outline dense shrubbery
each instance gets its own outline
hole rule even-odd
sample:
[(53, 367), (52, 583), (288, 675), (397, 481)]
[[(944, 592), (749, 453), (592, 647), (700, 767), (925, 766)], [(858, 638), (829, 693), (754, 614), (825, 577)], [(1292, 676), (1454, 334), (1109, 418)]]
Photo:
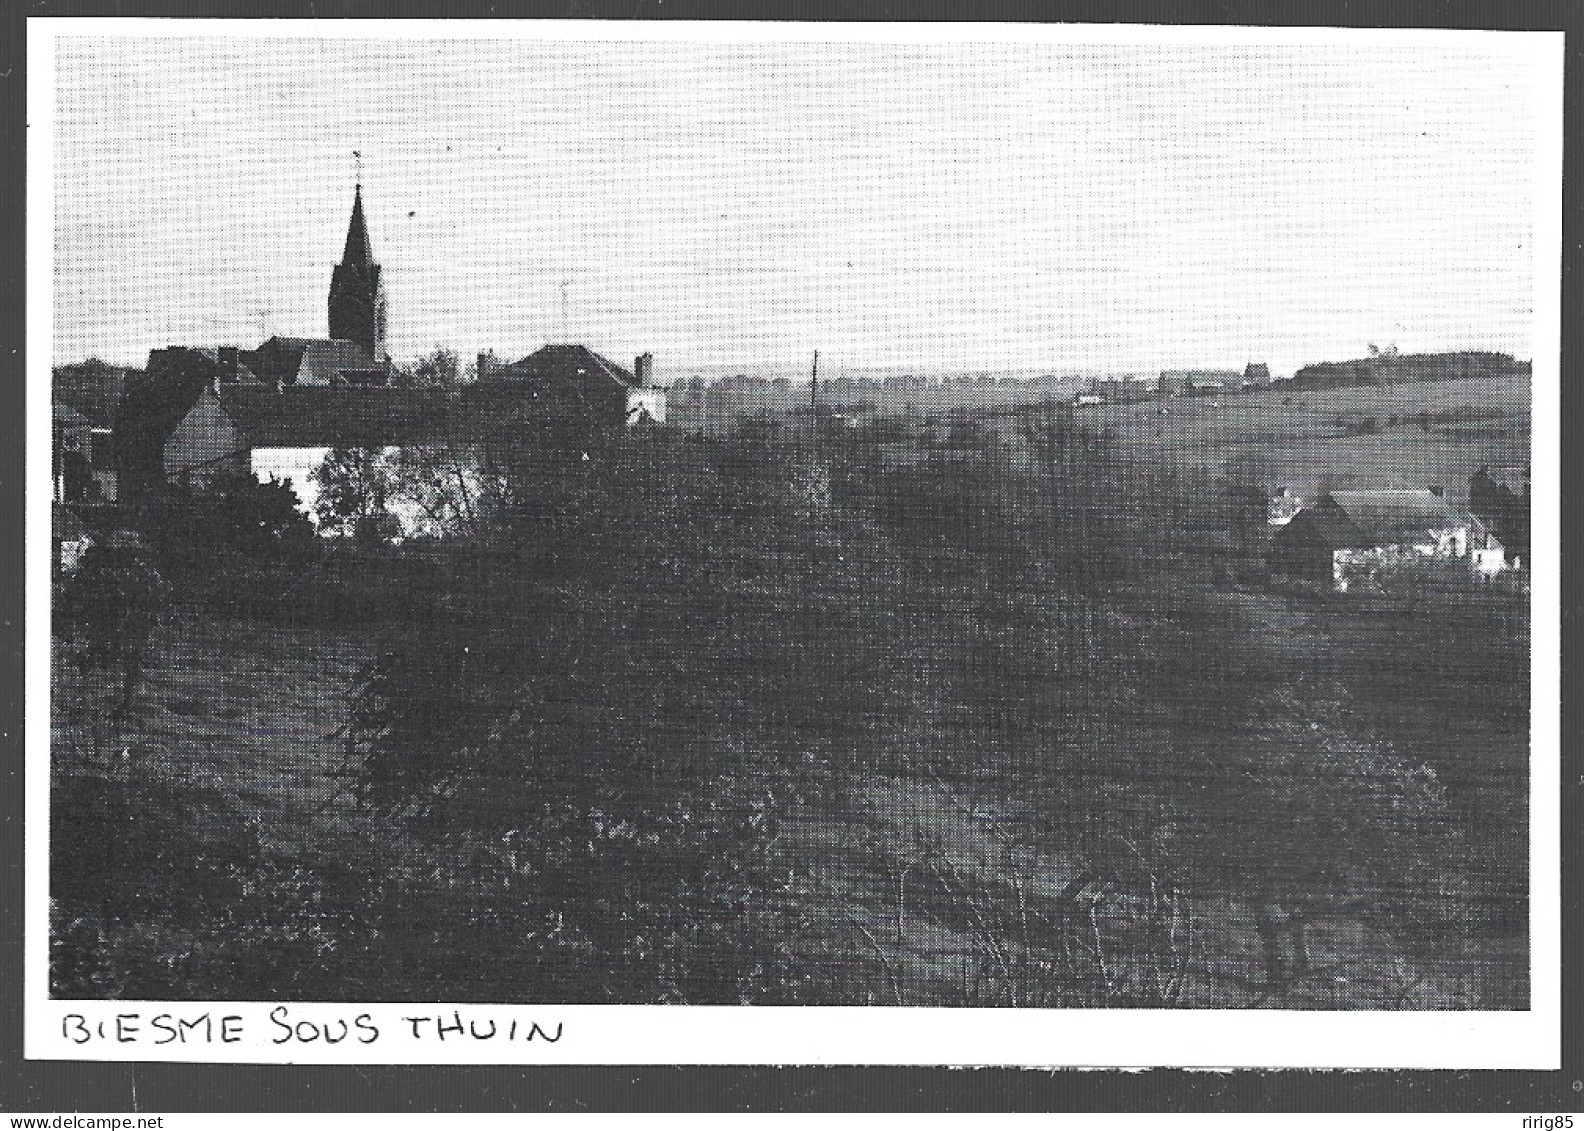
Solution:
[[(1445, 959), (1445, 900), (1461, 881), (1448, 784), (1380, 723), (1354, 710), (1348, 685), (1317, 685), (1248, 652), (1250, 630), (1222, 623), (1209, 598), (1249, 499), (1226, 485), (1131, 461), (1060, 414), (1029, 413), (1000, 430), (965, 426), (904, 464), (879, 461), (873, 438), (851, 430), (754, 430), (723, 441), (665, 431), (529, 437), (501, 458), (487, 526), (467, 548), (338, 546), (314, 568), (391, 584), (413, 612), (378, 619), (392, 630), (352, 695), (340, 780), (368, 836), (309, 865), (264, 852), (242, 906), (264, 955), (237, 979), (320, 996), (683, 1002), (907, 1000), (967, 1004), (1144, 1005), (1219, 1001), (1191, 929), (1210, 905), (1243, 907), (1264, 941), (1262, 994), (1274, 1002), (1308, 974), (1307, 926), (1352, 916), (1429, 963)], [(854, 862), (928, 894), (934, 925), (966, 939), (958, 988), (910, 989), (893, 966), (905, 948), (900, 893), (895, 939), (844, 926), (861, 957), (823, 966), (799, 941), (812, 929), (781, 847), (794, 818), (847, 808), (853, 791), (889, 777), (1011, 811), (999, 870), (965, 873), (927, 825), (901, 860), (853, 847)], [(1060, 859), (1074, 872), (1061, 891), (1037, 893), (1030, 861)], [(56, 977), (90, 987), (103, 981), (68, 944)], [(68, 942), (106, 917), (71, 912)]]
[[(347, 731), (349, 784), (364, 805), (500, 862), (537, 917), (553, 913), (560, 947), (581, 939), (578, 970), (605, 969), (599, 994), (777, 998), (781, 980), (763, 977), (763, 953), (778, 936), (755, 918), (778, 904), (769, 872), (755, 872), (777, 814), (834, 775), (923, 774), (945, 782), (1024, 782), (1048, 807), (1025, 831), (1034, 847), (1077, 852), (1108, 881), (1247, 899), (1263, 921), (1294, 931), (1315, 903), (1341, 906), (1362, 890), (1384, 890), (1379, 872), (1435, 859), (1436, 846), (1391, 842), (1390, 832), (1440, 804), (1417, 770), (1335, 724), (1315, 731), (1290, 697), (1226, 702), (1205, 734), (1225, 736), (1225, 750), (1201, 753), (1173, 741), (1148, 649), (1186, 644), (1179, 593), (1202, 583), (1205, 545), (1227, 529), (1230, 493), (1159, 469), (1140, 469), (1060, 419), (1034, 419), (1011, 440), (986, 434), (952, 443), (952, 458), (881, 470), (842, 434), (714, 443), (662, 435), (533, 456), (531, 502), (510, 516), (516, 565), (480, 576), (445, 633), (387, 654), (370, 669)], [(1246, 741), (1227, 722), (1268, 712), (1286, 729)], [(725, 972), (741, 954), (755, 954), (756, 996)], [(1291, 862), (1264, 872), (1252, 857), (1276, 844)], [(1249, 811), (1273, 815), (1279, 824), (1250, 833)], [(1208, 664), (1233, 663), (1212, 644), (1199, 644)], [(763, 788), (757, 823), (739, 805)], [(525, 922), (502, 937), (548, 937)], [(811, 768), (802, 755), (818, 747), (829, 761)], [(1287, 973), (1273, 951), (1270, 978)]]
[(310, 543), (314, 530), (290, 485), (276, 480), (261, 482), (243, 469), (222, 469), (201, 486), (172, 485), (166, 492), (153, 497), (133, 519), (140, 532), (162, 557), (162, 564), (178, 572), (196, 560), (218, 553), (235, 553), (267, 558)]

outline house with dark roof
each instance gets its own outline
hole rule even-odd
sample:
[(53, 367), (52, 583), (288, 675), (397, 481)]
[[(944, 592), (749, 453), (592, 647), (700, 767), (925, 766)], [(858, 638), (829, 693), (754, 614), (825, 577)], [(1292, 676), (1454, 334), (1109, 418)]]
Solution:
[(1439, 490), (1334, 490), (1300, 511), (1273, 535), (1270, 562), (1273, 573), (1294, 576), (1341, 591), (1375, 579), (1389, 569), (1435, 561), (1462, 561), (1478, 574), (1489, 575), (1505, 567), (1504, 548), (1478, 518), (1450, 504)]
[(1483, 465), (1469, 478), (1469, 508), (1479, 517), (1490, 525), (1507, 546), (1515, 562), (1528, 558), (1530, 531), (1530, 469), (1527, 465), (1497, 466)]
[(506, 439), (523, 424), (521, 398), (492, 396), (488, 390), (454, 390), (438, 388), (288, 387), (258, 383), (214, 381), (203, 387), (163, 441), (161, 459), (166, 479), (199, 487), (223, 469), (246, 470), (262, 481), (273, 478), (289, 482), (310, 513), (317, 490), (313, 475), (333, 449), (368, 449), (385, 453), (445, 451), (467, 464), (469, 450)]
[(99, 425), (70, 405), (55, 400), (52, 404), (52, 469), (53, 497), (56, 502), (75, 504), (113, 503), (117, 500), (118, 486), (111, 429)]
[(333, 449), (359, 448), (418, 456), (427, 452), (460, 453), (464, 465), (470, 452), (559, 421), (575, 420), (615, 427), (665, 419), (664, 391), (650, 384), (651, 359), (640, 356), (635, 374), (580, 346), (541, 350), (518, 363), (486, 369), (484, 380), (457, 389), (266, 380), (248, 364), (260, 351), (172, 349), (154, 351), (143, 376), (127, 388), (118, 417), (118, 461), (129, 502), (144, 500), (173, 482), (199, 489), (224, 470), (244, 470), (259, 478), (289, 481), (310, 512), (317, 491), (313, 474)]
[(321, 386), (369, 383), (361, 376), (368, 372), (385, 372), (358, 343), (350, 340), (271, 336), (255, 350), (239, 352), (236, 359), (265, 383), (279, 383), (285, 385)]
[(665, 389), (653, 385), (652, 355), (646, 353), (635, 358), (633, 370), (626, 369), (581, 344), (550, 344), (515, 362), (499, 363), (488, 353), (479, 354), (478, 381), (481, 386), (508, 386), (519, 388), (531, 404), (548, 419), (569, 418), (612, 424), (664, 423), (666, 415)]
[[(464, 489), (477, 489), (477, 470), (484, 453), (527, 427), (532, 413), (520, 395), (485, 389), (285, 386), (215, 380), (198, 390), (188, 411), (176, 421), (161, 445), (160, 461), (167, 480), (200, 489), (223, 471), (247, 471), (262, 482), (274, 479), (289, 483), (312, 519), (319, 490), (316, 473), (333, 450), (359, 449), (379, 452), (388, 460), (404, 460), (411, 466), (436, 458)], [(406, 536), (437, 517), (423, 514), (401, 499), (391, 499), (389, 508)]]

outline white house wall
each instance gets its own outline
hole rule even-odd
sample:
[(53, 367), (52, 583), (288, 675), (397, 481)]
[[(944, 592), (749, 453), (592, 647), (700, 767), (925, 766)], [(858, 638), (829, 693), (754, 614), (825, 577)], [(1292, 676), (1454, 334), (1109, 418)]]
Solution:
[(644, 411), (656, 423), (664, 424), (666, 420), (666, 391), (660, 388), (638, 388), (627, 390), (627, 420), (634, 423)]

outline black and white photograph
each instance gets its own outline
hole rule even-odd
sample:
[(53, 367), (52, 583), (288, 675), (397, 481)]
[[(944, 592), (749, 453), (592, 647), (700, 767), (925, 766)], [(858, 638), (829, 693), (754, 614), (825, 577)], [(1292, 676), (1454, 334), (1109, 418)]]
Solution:
[[(49, 164), (31, 169), (30, 239), (48, 258), (30, 296), (30, 399), (50, 405), (49, 443), (29, 456), (30, 654), (29, 987), (50, 1056), (226, 1059), (225, 1003), (248, 1003), (246, 1059), (601, 1059), (577, 1034), (644, 1005), (654, 1062), (691, 1061), (689, 1017), (769, 1035), (824, 1018), (828, 1041), (885, 1018), (899, 1043), (829, 1054), (838, 1062), (919, 1063), (906, 1032), (1010, 1033), (988, 1062), (1081, 1057), (1087, 1017), (1103, 1064), (1129, 1031), (1176, 1034), (1188, 1063), (1220, 1064), (1215, 1026), (1260, 1025), (1233, 1056), (1292, 1062), (1269, 1033), (1328, 1033), (1330, 1063), (1544, 1067), (1556, 1052), (1560, 34), (1279, 29), (689, 25), (496, 24), (59, 21), (31, 63)], [(1462, 1032), (1492, 1026), (1444, 1062), (1403, 1033)], [(788, 1060), (745, 1035), (703, 1060)], [(92, 1019), (135, 1011), (137, 1044), (107, 1039)]]

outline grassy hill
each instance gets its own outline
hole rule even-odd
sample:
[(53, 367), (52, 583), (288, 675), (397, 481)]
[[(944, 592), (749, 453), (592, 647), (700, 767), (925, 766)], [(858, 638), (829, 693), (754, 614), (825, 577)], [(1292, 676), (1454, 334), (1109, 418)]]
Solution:
[(1240, 477), (1272, 487), (1288, 485), (1301, 492), (1337, 488), (1446, 486), (1450, 497), (1463, 499), (1469, 475), (1482, 464), (1523, 464), (1530, 459), (1531, 389), (1526, 376), (1505, 376), (1307, 391), (1281, 386), (1235, 394), (1096, 406), (1081, 410), (1080, 418), (1113, 431), (1127, 446), (1182, 465), (1218, 472), (1241, 472)]

